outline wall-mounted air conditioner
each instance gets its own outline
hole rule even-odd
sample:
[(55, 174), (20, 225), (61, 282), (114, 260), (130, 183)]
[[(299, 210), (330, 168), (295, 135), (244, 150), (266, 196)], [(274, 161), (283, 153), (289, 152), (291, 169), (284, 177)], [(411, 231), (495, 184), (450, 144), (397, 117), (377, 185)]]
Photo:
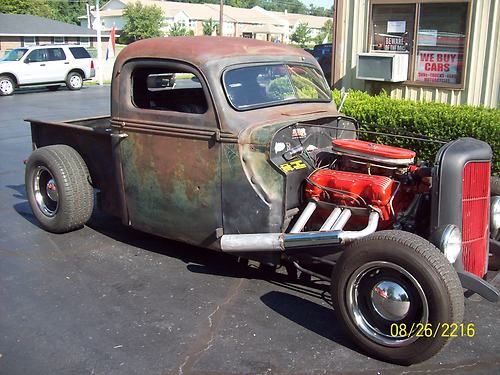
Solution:
[(396, 82), (402, 82), (407, 80), (408, 70), (408, 54), (404, 53), (375, 53), (358, 53), (357, 58), (356, 79), (379, 81)]

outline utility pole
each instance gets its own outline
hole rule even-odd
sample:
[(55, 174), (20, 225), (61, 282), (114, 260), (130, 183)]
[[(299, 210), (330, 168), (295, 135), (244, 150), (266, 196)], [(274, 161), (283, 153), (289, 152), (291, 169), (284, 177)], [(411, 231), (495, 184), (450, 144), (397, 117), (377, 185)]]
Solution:
[(224, 0), (220, 0), (220, 8), (219, 25), (219, 36), (223, 36), (223, 14)]
[(96, 0), (96, 23), (95, 27), (97, 31), (97, 56), (99, 68), (99, 72), (98, 76), (99, 80), (99, 85), (103, 87), (103, 70), (104, 66), (102, 56), (101, 30), (102, 24), (101, 26), (100, 11), (100, 7), (99, 0)]
[(87, 27), (88, 29), (92, 29), (91, 15), (90, 6), (90, 0), (87, 0), (86, 4), (87, 21)]

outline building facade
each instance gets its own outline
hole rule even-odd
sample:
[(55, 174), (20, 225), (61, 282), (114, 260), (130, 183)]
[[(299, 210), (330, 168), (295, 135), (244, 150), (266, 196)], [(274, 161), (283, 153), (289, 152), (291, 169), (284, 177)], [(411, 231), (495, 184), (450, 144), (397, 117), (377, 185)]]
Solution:
[[(300, 23), (306, 23), (311, 31), (311, 38), (321, 33), (324, 25), (331, 18), (281, 12), (271, 12), (257, 6), (250, 9), (240, 8), (224, 5), (223, 36), (234, 37), (244, 37), (288, 43), (291, 35)], [(192, 31), (194, 35), (203, 35), (203, 23), (211, 19), (218, 24), (220, 8), (219, 4), (201, 4), (151, 0), (139, 0), (144, 5), (155, 5), (161, 8), (164, 16), (164, 23), (163, 30), (166, 34), (174, 24), (180, 24)], [(103, 30), (107, 31), (112, 29), (113, 23), (118, 31), (122, 30), (124, 26), (123, 11), (128, 4), (136, 0), (110, 0), (100, 8), (100, 16)], [(80, 19), (82, 27), (88, 27), (90, 21), (83, 15)], [(91, 11), (90, 25), (94, 22), (96, 13)]]
[[(78, 26), (57, 21), (41, 17), (29, 15), (7, 14), (0, 13), (0, 57), (2, 57), (6, 51), (20, 47), (47, 44), (64, 44), (81, 45), (87, 47), (91, 47), (95, 46), (97, 38), (96, 31)], [(103, 44), (108, 40), (107, 34), (103, 34)]]
[(339, 0), (335, 17), (338, 21), (334, 43), (334, 82), (336, 86), (364, 90), (374, 93), (384, 89), (394, 98), (443, 102), (451, 104), (469, 104), (498, 108), (500, 97), (500, 1), (496, 0)]

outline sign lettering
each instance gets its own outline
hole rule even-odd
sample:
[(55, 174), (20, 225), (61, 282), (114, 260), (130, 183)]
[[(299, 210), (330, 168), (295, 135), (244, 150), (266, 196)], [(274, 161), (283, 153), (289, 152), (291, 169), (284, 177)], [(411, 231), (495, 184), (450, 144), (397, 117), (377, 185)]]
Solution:
[(458, 67), (459, 65), (459, 56), (457, 52), (420, 51), (418, 57), (417, 80), (422, 81), (429, 82), (452, 83), (452, 84), (459, 83)]

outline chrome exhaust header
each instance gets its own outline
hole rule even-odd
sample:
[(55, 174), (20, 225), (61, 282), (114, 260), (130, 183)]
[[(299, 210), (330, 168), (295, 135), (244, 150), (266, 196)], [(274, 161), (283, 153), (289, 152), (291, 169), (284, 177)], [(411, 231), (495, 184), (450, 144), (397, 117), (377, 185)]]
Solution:
[[(312, 247), (332, 245), (345, 245), (375, 232), (377, 228), (380, 216), (377, 212), (371, 212), (369, 215), (368, 225), (362, 230), (358, 231), (345, 231), (341, 229), (345, 226), (351, 215), (350, 209), (344, 209), (340, 214), (336, 208), (322, 226), (323, 231), (311, 232), (303, 232), (301, 231), (313, 213), (317, 206), (315, 202), (310, 202), (293, 227), (291, 233), (268, 233), (246, 234), (233, 234), (223, 235), (220, 239), (220, 249), (225, 252), (231, 253), (252, 252), (270, 252), (277, 251), (281, 252), (290, 249), (306, 247)], [(324, 230), (331, 225), (332, 230)]]

